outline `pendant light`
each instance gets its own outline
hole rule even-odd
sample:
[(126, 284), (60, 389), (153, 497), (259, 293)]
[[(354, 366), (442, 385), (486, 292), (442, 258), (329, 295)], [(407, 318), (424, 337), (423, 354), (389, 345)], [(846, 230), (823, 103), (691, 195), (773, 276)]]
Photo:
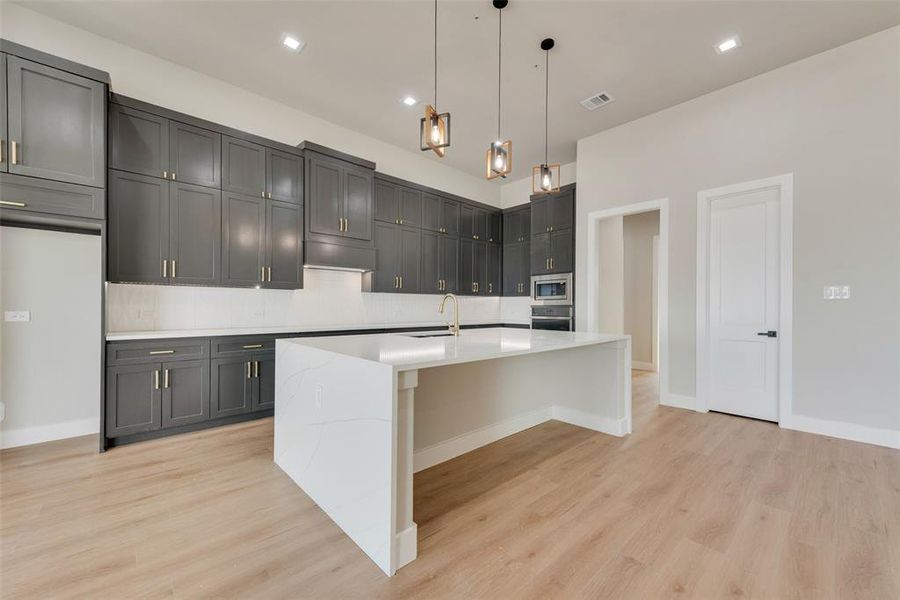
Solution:
[(420, 121), (420, 151), (432, 151), (441, 158), (445, 155), (445, 149), (450, 146), (450, 112), (439, 113), (437, 109), (437, 37), (438, 27), (437, 0), (434, 0), (434, 104), (426, 106), (424, 116)]
[(545, 52), (545, 151), (544, 162), (538, 166), (533, 167), (532, 193), (552, 193), (560, 191), (560, 164), (549, 164), (548, 157), (548, 149), (549, 129), (548, 125), (549, 105), (549, 52), (554, 46), (554, 39), (547, 38), (542, 41), (540, 46)]
[(496, 141), (491, 143), (486, 154), (486, 177), (490, 180), (499, 177), (505, 178), (512, 170), (512, 144), (511, 140), (501, 141), (501, 89), (502, 59), (502, 9), (508, 5), (508, 0), (493, 0), (493, 6), (498, 9), (499, 17), (498, 30), (498, 121)]

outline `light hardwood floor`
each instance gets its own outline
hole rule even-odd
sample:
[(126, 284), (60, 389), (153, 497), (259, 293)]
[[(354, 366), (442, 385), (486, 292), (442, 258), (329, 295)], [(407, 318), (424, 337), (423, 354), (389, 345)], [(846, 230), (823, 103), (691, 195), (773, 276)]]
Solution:
[(272, 420), (265, 420), (118, 448), (100, 456), (91, 437), (4, 451), (0, 455), (0, 590), (3, 598), (516, 598), (595, 598), (730, 597), (834, 599), (855, 598), (900, 599), (900, 452), (780, 429), (775, 425), (712, 413), (704, 414), (656, 406), (656, 378), (653, 374), (635, 373), (634, 435), (619, 439), (557, 422), (546, 423), (415, 475), (415, 518), (419, 526), (419, 559), (388, 580), (272, 462)]

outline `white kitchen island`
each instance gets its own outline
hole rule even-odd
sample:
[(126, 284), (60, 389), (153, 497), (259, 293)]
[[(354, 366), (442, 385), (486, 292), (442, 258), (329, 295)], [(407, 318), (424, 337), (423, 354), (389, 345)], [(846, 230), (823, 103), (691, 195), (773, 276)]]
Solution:
[(430, 332), (279, 339), (276, 344), (276, 372), (274, 460), (388, 576), (416, 558), (416, 525), (413, 521), (413, 473), (552, 418), (620, 437), (631, 432), (631, 349), (629, 336), (503, 328), (463, 330), (458, 337), (413, 337), (446, 333)]

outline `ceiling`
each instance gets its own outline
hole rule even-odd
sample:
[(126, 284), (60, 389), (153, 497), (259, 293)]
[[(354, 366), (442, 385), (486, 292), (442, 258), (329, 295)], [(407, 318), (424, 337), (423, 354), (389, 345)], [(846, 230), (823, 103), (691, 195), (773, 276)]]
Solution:
[[(551, 51), (550, 162), (566, 163), (575, 160), (576, 140), (900, 23), (900, 1), (698, 1), (585, 2), (512, 0), (503, 15), (503, 137), (514, 140), (514, 178), (525, 177), (543, 158), (544, 56), (538, 45), (544, 37), (556, 38), (556, 48)], [(431, 1), (171, 1), (88, 2), (19, 2), (30, 9), (233, 84), (406, 149), (418, 151), (418, 121), (424, 102), (408, 108), (399, 101), (408, 94), (429, 103), (432, 98), (433, 30)], [(439, 109), (452, 113), (452, 144), (444, 161), (475, 176), (483, 176), (484, 151), (497, 134), (497, 12), (488, 0), (441, 0), (439, 6)], [(616, 101), (591, 113), (578, 102), (600, 91), (611, 93)], [(724, 55), (716, 54), (714, 44), (737, 33), (744, 46)], [(280, 44), (285, 32), (299, 37), (308, 44), (301, 54), (293, 54)]]

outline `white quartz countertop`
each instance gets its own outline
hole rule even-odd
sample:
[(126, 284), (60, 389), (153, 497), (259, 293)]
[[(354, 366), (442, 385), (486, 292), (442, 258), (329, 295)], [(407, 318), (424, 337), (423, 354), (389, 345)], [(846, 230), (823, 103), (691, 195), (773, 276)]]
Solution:
[[(407, 328), (444, 327), (444, 321), (432, 322), (343, 324), (307, 326), (279, 326), (234, 328), (178, 329), (136, 331), (115, 331), (106, 333), (106, 341), (120, 341), (200, 337), (206, 337), (303, 333), (364, 330), (373, 330)], [(492, 325), (500, 323), (511, 325), (531, 325), (526, 321), (512, 321), (508, 320), (474, 321), (462, 322), (462, 326)]]
[(395, 371), (400, 371), (476, 361), (623, 341), (629, 339), (629, 335), (504, 328), (463, 329), (458, 336), (430, 337), (413, 337), (417, 335), (430, 335), (443, 332), (417, 332), (325, 337), (287, 338), (276, 341), (277, 345), (293, 344), (317, 349), (393, 366)]

